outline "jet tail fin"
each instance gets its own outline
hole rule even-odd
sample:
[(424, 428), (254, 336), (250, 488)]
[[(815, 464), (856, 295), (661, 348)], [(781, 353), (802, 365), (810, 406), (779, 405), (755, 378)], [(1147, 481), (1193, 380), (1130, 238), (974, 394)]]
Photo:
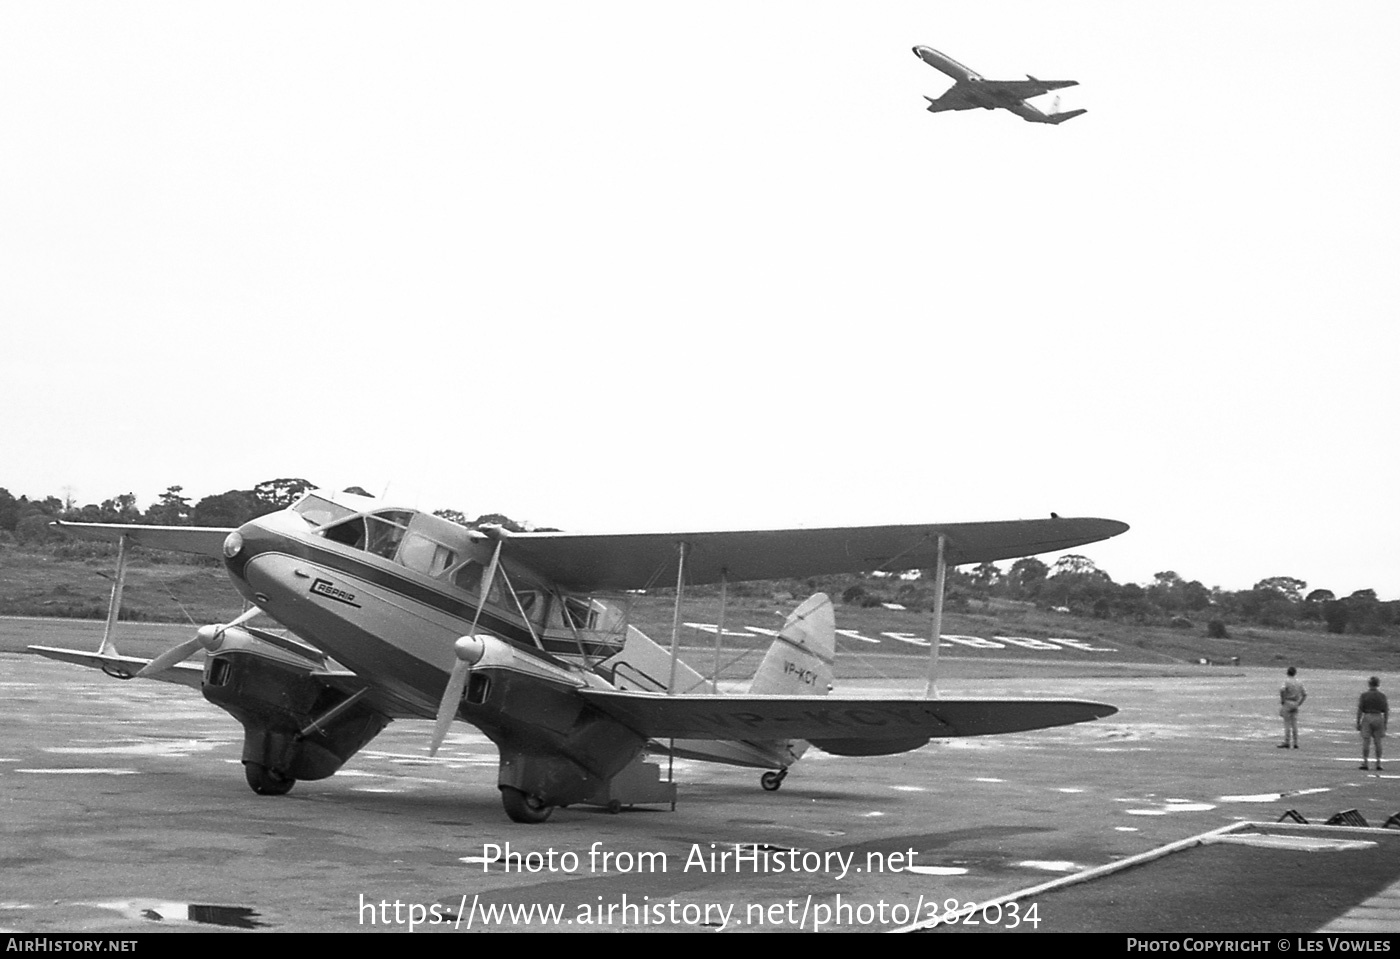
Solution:
[(776, 636), (750, 685), (749, 693), (755, 695), (826, 695), (832, 687), (836, 636), (834, 612), (830, 599), (824, 593), (817, 593), (799, 605)]
[(1083, 114), (1088, 111), (1082, 108), (1075, 110), (1052, 114), (1047, 117), (1047, 121), (1054, 124), (1058, 124)]

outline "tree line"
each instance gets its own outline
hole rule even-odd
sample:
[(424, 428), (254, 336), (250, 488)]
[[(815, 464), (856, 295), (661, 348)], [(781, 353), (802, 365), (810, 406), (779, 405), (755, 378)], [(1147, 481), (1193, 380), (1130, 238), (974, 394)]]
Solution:
[[(1231, 591), (1206, 586), (1170, 570), (1156, 573), (1151, 584), (1117, 583), (1084, 555), (1068, 554), (1049, 565), (1035, 557), (1020, 558), (1004, 569), (993, 563), (947, 571), (947, 602), (953, 609), (967, 608), (972, 600), (1010, 600), (1095, 618), (1191, 627), (1203, 622), (1214, 635), (1225, 635), (1228, 625), (1249, 624), (1280, 628), (1323, 626), (1328, 632), (1385, 635), (1400, 632), (1400, 601), (1381, 602), (1374, 589), (1358, 590), (1344, 597), (1291, 576), (1264, 577), (1248, 590)], [(0, 487), (0, 542), (47, 543), (55, 537), (48, 524), (57, 519), (84, 522), (235, 527), (255, 517), (286, 508), (315, 484), (301, 478), (281, 478), (260, 482), (250, 489), (226, 491), (193, 501), (175, 484), (142, 511), (131, 492), (81, 506), (68, 499), (15, 497)], [(886, 576), (878, 573), (804, 581), (803, 586), (823, 589), (847, 604), (869, 606), (892, 602), (914, 610), (932, 607), (932, 570), (917, 576)], [(500, 513), (483, 514), (472, 520), (456, 509), (441, 509), (434, 514), (470, 528), (493, 522), (517, 532), (525, 527)], [(362, 488), (350, 487), (347, 492), (369, 495)], [(742, 593), (764, 588), (750, 585)]]
[[(1151, 584), (1119, 583), (1086, 556), (1068, 553), (1049, 565), (1034, 556), (1016, 560), (1005, 570), (993, 563), (947, 571), (947, 602), (966, 609), (970, 600), (999, 599), (1034, 603), (1038, 607), (1097, 618), (1188, 628), (1204, 624), (1213, 635), (1226, 636), (1228, 625), (1248, 624), (1279, 628), (1322, 626), (1327, 632), (1389, 635), (1400, 629), (1400, 601), (1380, 602), (1375, 589), (1362, 589), (1342, 597), (1325, 588), (1308, 589), (1306, 581), (1292, 576), (1272, 576), (1257, 581), (1251, 589), (1231, 591), (1189, 580), (1171, 570), (1156, 573)], [(846, 588), (842, 600), (864, 604), (888, 602), (924, 606), (932, 604), (932, 571), (927, 571), (914, 581), (876, 575)]]
[[(258, 483), (251, 489), (229, 491), (204, 497), (195, 502), (185, 495), (182, 486), (172, 485), (144, 510), (138, 508), (135, 494), (123, 493), (102, 501), (79, 506), (71, 500), (50, 495), (41, 499), (17, 498), (4, 488), (0, 488), (0, 536), (6, 531), (21, 543), (48, 542), (53, 535), (49, 524), (56, 520), (78, 522), (180, 526), (237, 527), (254, 518), (289, 507), (304, 493), (319, 487), (304, 478), (279, 478)], [(470, 528), (493, 523), (521, 532), (524, 526), (499, 513), (484, 514), (474, 519), (455, 509), (441, 509), (434, 514)], [(366, 496), (372, 495), (359, 487), (351, 486), (344, 491)]]

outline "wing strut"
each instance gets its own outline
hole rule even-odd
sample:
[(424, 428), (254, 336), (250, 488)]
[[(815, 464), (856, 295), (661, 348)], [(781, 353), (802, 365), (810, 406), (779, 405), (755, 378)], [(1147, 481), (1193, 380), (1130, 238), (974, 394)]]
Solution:
[(720, 598), (721, 602), (718, 619), (715, 641), (714, 662), (712, 674), (712, 686), (714, 694), (719, 695), (718, 681), (720, 677), (721, 667), (721, 654), (722, 640), (724, 632), (727, 601), (727, 568), (721, 570), (720, 581)]
[(119, 545), (116, 576), (109, 601), (109, 607), (101, 645), (99, 649), (99, 655), (110, 656), (119, 655), (112, 639), (112, 635), (119, 617), (125, 580), (128, 539), (127, 534), (122, 533), (117, 541)]
[(671, 661), (670, 674), (667, 690), (668, 695), (674, 695), (676, 691), (678, 647), (682, 604), (683, 600), (683, 586), (685, 569), (686, 547), (685, 541), (681, 541), (678, 545), (678, 570), (671, 642)]
[(930, 654), (925, 699), (937, 699), (937, 671), (946, 578), (946, 536), (940, 533), (938, 537), (934, 605), (932, 619), (930, 641)]

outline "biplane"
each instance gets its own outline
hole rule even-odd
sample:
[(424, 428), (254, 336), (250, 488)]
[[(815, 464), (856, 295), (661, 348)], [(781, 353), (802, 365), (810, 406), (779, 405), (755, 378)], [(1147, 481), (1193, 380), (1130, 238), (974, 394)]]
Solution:
[[(500, 751), (498, 783), (507, 815), (516, 822), (543, 822), (555, 807), (579, 804), (609, 807), (675, 801), (675, 786), (648, 757), (674, 755), (765, 769), (761, 785), (773, 791), (808, 746), (839, 755), (885, 755), (916, 749), (934, 738), (1009, 733), (1087, 721), (1117, 712), (1107, 704), (1062, 700), (938, 698), (932, 675), (924, 698), (849, 698), (830, 693), (836, 629), (830, 601), (819, 593), (797, 607), (774, 639), (747, 692), (728, 694), (677, 655), (685, 588), (718, 583), (722, 607), (728, 583), (876, 570), (936, 569), (937, 581), (931, 648), (936, 657), (946, 568), (1066, 549), (1114, 536), (1128, 528), (1113, 520), (1058, 518), (1002, 522), (717, 532), (622, 533), (512, 532), (496, 525), (473, 530), (430, 514), (347, 492), (309, 491), (288, 508), (252, 520), (237, 529), (60, 523), (74, 534), (120, 544), (103, 645), (94, 652), (33, 645), (35, 654), (99, 669), (119, 679), (150, 678), (193, 686), (244, 726), (242, 761), (249, 786), (259, 795), (285, 794), (297, 781), (328, 778), (395, 719), (433, 719), (430, 750), (435, 752), (455, 720), (484, 732)], [(121, 655), (113, 640), (130, 547), (180, 550), (219, 558), (250, 608), (231, 623), (211, 625), (152, 660)], [(623, 606), (598, 597), (673, 583), (676, 607), (669, 650), (627, 623)], [(251, 625), (259, 613), (277, 622), (281, 630)], [(187, 662), (203, 649), (203, 664)]]

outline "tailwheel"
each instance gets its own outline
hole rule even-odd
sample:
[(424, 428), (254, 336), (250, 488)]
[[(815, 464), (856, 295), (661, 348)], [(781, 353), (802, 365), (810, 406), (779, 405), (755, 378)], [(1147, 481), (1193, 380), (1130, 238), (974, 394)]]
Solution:
[(775, 772), (772, 771), (763, 773), (760, 780), (762, 788), (766, 791), (777, 791), (785, 780), (788, 770), (785, 768)]
[(549, 819), (554, 807), (545, 803), (536, 797), (530, 796), (518, 789), (503, 786), (501, 789), (503, 804), (508, 817), (515, 822), (529, 824), (542, 823)]
[(256, 763), (244, 762), (245, 777), (249, 785), (256, 794), (268, 796), (283, 795), (290, 791), (295, 784), (295, 779), (285, 777), (275, 771)]

